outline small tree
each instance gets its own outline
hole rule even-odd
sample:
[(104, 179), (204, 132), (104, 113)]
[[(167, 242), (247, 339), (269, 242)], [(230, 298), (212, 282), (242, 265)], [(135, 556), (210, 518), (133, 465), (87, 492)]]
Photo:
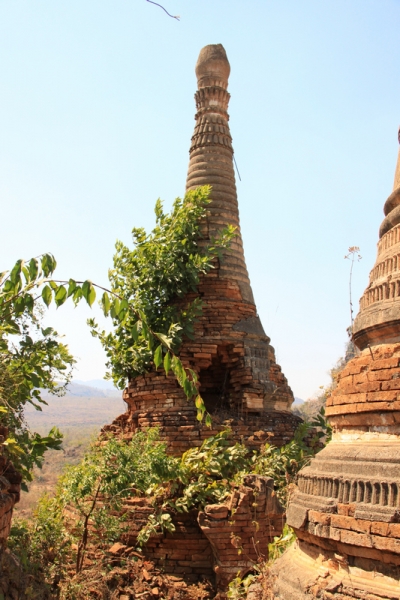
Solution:
[[(0, 274), (0, 424), (9, 428), (9, 436), (3, 444), (26, 482), (32, 479), (31, 473), (34, 465), (41, 466), (46, 449), (60, 449), (62, 434), (54, 427), (45, 438), (29, 431), (24, 414), (24, 407), (30, 402), (38, 411), (45, 402), (41, 396), (41, 390), (45, 389), (62, 396), (71, 378), (72, 368), (75, 361), (52, 328), (42, 329), (40, 319), (43, 310), (53, 302), (60, 308), (69, 298), (77, 305), (83, 298), (91, 307), (96, 299), (96, 290), (103, 292), (100, 301), (105, 315), (113, 319), (114, 333), (100, 332), (95, 322), (89, 319), (93, 335), (99, 337), (108, 354), (110, 375), (121, 389), (127, 380), (149, 369), (163, 367), (167, 373), (172, 370), (189, 400), (194, 399), (198, 410), (198, 418), (203, 419), (205, 412), (204, 403), (198, 392), (196, 375), (192, 370), (184, 368), (178, 355), (183, 335), (192, 336), (194, 319), (201, 313), (201, 302), (197, 297), (191, 302), (181, 304), (187, 292), (195, 292), (200, 276), (213, 268), (213, 262), (229, 244), (235, 233), (235, 228), (231, 226), (224, 228), (216, 238), (200, 244), (200, 221), (206, 217), (210, 188), (206, 186), (188, 192), (183, 200), (177, 199), (170, 214), (164, 214), (160, 200), (156, 205), (156, 226), (150, 235), (142, 229), (133, 229), (135, 246), (132, 251), (117, 241), (114, 269), (110, 271), (111, 290), (87, 281), (61, 281), (54, 278), (56, 262), (52, 254), (45, 254), (27, 261), (19, 260), (11, 270)], [(206, 423), (210, 425), (210, 417), (206, 414)], [(181, 308), (174, 302), (179, 299)]]

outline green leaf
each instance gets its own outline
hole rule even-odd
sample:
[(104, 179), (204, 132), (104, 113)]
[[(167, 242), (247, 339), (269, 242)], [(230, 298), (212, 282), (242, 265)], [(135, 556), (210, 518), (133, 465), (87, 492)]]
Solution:
[(172, 340), (168, 337), (165, 335), (161, 333), (157, 333), (155, 334), (164, 345), (165, 346), (169, 349), (171, 349)]
[(201, 396), (199, 394), (195, 399), (195, 404), (196, 408), (204, 411), (205, 409), (204, 402)]
[(77, 287), (77, 286), (76, 282), (72, 279), (69, 279), (68, 294), (68, 298), (72, 295), (73, 295)]
[(138, 342), (139, 338), (139, 327), (141, 327), (141, 321), (137, 321), (132, 327), (131, 329), (131, 333), (133, 338), (135, 342)]
[(212, 427), (212, 419), (210, 414), (208, 412), (205, 419), (205, 425), (210, 428)]
[(38, 377), (36, 373), (32, 372), (30, 376), (32, 383), (35, 386), (33, 387), (39, 388), (42, 384), (42, 380)]
[(29, 264), (28, 268), (31, 280), (36, 280), (36, 279), (38, 275), (39, 267), (39, 263), (37, 259), (36, 258), (32, 258), (29, 263)]
[(164, 369), (167, 376), (171, 368), (171, 357), (170, 352), (167, 352), (164, 357)]
[(198, 410), (197, 412), (196, 419), (201, 422), (203, 420), (204, 416), (204, 411)]
[(16, 263), (11, 271), (10, 276), (10, 281), (14, 284), (18, 283), (20, 280), (21, 271), (23, 263), (21, 259), (16, 262)]
[(46, 285), (42, 290), (42, 298), (47, 307), (50, 305), (52, 298), (52, 290), (49, 285)]
[(41, 263), (43, 273), (45, 277), (47, 277), (53, 273), (56, 267), (56, 262), (54, 256), (48, 253), (42, 256)]
[(27, 285), (30, 281), (30, 276), (28, 268), (26, 266), (22, 266), (22, 272), (24, 275), (26, 283)]
[(150, 339), (151, 335), (148, 327), (145, 321), (143, 319), (142, 321), (142, 334), (145, 340), (146, 339), (148, 342)]
[(26, 294), (22, 297), (24, 298), (25, 310), (26, 310), (30, 313), (32, 313), (34, 306), (34, 299), (30, 294)]
[(8, 319), (6, 323), (2, 324), (2, 328), (6, 333), (13, 334), (17, 334), (17, 335), (21, 333), (18, 323), (11, 319)]
[(110, 309), (111, 304), (109, 296), (107, 292), (104, 292), (101, 299), (101, 303), (103, 310), (104, 315), (107, 316), (108, 316)]
[(57, 307), (61, 306), (66, 300), (67, 298), (67, 291), (65, 287), (61, 285), (58, 289), (55, 295), (55, 302)]
[(95, 300), (96, 296), (96, 292), (94, 287), (91, 281), (90, 280), (86, 280), (82, 285), (82, 294), (84, 298), (87, 302), (89, 306), (92, 306)]
[(73, 294), (73, 302), (74, 302), (76, 306), (82, 298), (83, 297), (82, 288), (78, 286), (77, 286)]
[(197, 389), (193, 386), (191, 381), (189, 379), (185, 379), (183, 382), (183, 388), (186, 395), (189, 400), (197, 391)]
[(87, 301), (90, 307), (92, 306), (96, 299), (96, 290), (94, 286), (92, 285), (90, 289), (90, 290)]
[(127, 300), (123, 299), (124, 300), (121, 300), (119, 308), (118, 317), (119, 321), (122, 322), (126, 316), (128, 312), (129, 308), (129, 304), (128, 304)]
[(155, 367), (156, 365), (156, 369), (161, 365), (162, 361), (162, 345), (160, 344), (157, 348), (154, 353), (154, 358), (153, 356)]
[(110, 314), (113, 319), (114, 319), (118, 318), (120, 307), (120, 300), (117, 298), (113, 298), (112, 302), (111, 303)]
[(47, 337), (47, 336), (51, 335), (54, 331), (52, 327), (47, 327), (46, 329), (42, 329), (41, 331), (43, 336)]

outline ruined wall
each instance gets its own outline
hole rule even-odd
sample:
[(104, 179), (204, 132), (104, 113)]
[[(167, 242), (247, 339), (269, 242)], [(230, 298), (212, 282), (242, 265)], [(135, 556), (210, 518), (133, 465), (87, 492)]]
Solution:
[[(225, 591), (230, 581), (238, 574), (242, 575), (254, 569), (255, 565), (268, 557), (268, 545), (274, 537), (281, 534), (284, 521), (284, 512), (275, 495), (271, 478), (252, 475), (246, 477), (243, 485), (234, 487), (231, 493), (222, 504), (207, 505), (202, 512), (176, 513), (171, 511), (172, 521), (176, 529), (174, 532), (152, 536), (143, 549), (145, 556), (166, 572), (184, 576), (187, 581), (196, 582), (204, 576), (213, 577), (215, 573), (217, 587), (221, 592)], [(138, 533), (154, 510), (146, 498), (133, 498), (125, 502), (125, 509), (131, 512), (129, 520), (130, 527), (128, 533), (123, 536), (123, 543), (135, 547)]]
[(169, 410), (162, 409), (147, 411), (138, 411), (125, 413), (116, 419), (113, 424), (104, 427), (102, 431), (117, 435), (127, 440), (131, 439), (135, 431), (142, 430), (152, 427), (158, 427), (161, 441), (168, 442), (167, 451), (171, 454), (180, 455), (190, 447), (200, 447), (205, 439), (229, 427), (232, 432), (228, 439), (234, 443), (238, 441), (243, 442), (250, 450), (258, 450), (264, 443), (270, 443), (279, 447), (291, 441), (293, 437), (293, 432), (301, 421), (296, 415), (276, 412), (259, 416), (249, 415), (239, 418), (233, 418), (231, 414), (225, 413), (214, 414), (211, 429), (197, 420), (195, 407), (187, 403), (177, 411), (175, 407)]
[[(167, 573), (183, 575), (187, 581), (197, 582), (203, 576), (214, 578), (213, 565), (213, 555), (210, 543), (203, 534), (197, 522), (197, 511), (192, 511), (188, 513), (172, 513), (172, 520), (176, 530), (172, 533), (168, 533), (152, 536), (143, 549), (144, 555)], [(129, 532), (123, 536), (122, 540), (126, 545), (136, 546), (137, 534), (146, 523), (149, 515), (154, 514), (154, 509), (146, 498), (133, 498), (125, 502), (126, 508), (133, 513), (129, 521)]]

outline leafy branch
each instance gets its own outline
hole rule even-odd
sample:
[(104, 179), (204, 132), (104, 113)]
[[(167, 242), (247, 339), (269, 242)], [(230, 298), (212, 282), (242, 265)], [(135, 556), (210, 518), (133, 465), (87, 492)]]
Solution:
[(107, 288), (91, 281), (61, 280), (53, 278), (57, 263), (53, 255), (48, 253), (33, 258), (28, 261), (18, 260), (12, 269), (0, 274), (0, 423), (10, 429), (9, 436), (4, 445), (26, 480), (30, 481), (33, 465), (41, 466), (46, 448), (60, 449), (62, 436), (56, 427), (45, 437), (30, 433), (24, 418), (24, 406), (29, 402), (38, 410), (46, 403), (41, 396), (41, 388), (61, 396), (71, 378), (71, 370), (75, 361), (52, 328), (41, 329), (40, 320), (43, 309), (54, 303), (58, 309), (69, 299), (76, 305), (83, 300), (91, 307), (101, 291), (100, 302), (104, 315), (112, 318), (114, 333), (101, 332), (93, 318), (88, 321), (94, 336), (98, 337), (105, 348), (109, 359), (110, 375), (118, 387), (123, 388), (127, 381), (148, 370), (163, 368), (167, 376), (172, 371), (189, 401), (193, 400), (197, 409), (197, 418), (210, 426), (211, 418), (199, 393), (197, 375), (189, 366), (183, 365), (179, 357), (179, 348), (184, 336), (193, 337), (195, 319), (201, 314), (202, 304), (196, 293), (200, 276), (207, 273), (220, 260), (235, 234), (235, 226), (226, 226), (213, 240), (201, 240), (201, 223), (207, 216), (210, 186), (187, 192), (183, 200), (176, 199), (170, 214), (163, 213), (161, 200), (156, 202), (156, 226), (150, 234), (139, 228), (132, 231), (135, 247), (131, 250), (117, 241), (113, 268), (109, 274), (111, 286)]

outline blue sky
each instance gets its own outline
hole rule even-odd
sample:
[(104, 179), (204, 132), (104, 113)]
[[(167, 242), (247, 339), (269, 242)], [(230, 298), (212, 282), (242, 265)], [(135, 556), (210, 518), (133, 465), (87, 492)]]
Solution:
[[(349, 263), (343, 259), (349, 245), (360, 245), (363, 258), (355, 267), (353, 290), (357, 305), (375, 259), (377, 237), (384, 201), (391, 191), (398, 149), (397, 130), (400, 120), (400, 54), (399, 50), (400, 0), (165, 0), (164, 5), (171, 13), (180, 15), (181, 22), (169, 18), (161, 9), (142, 0), (73, 0), (63, 3), (46, 0), (0, 0), (0, 194), (3, 220), (0, 239), (1, 269), (11, 266), (16, 259), (50, 251), (57, 257), (59, 277), (87, 278), (106, 284), (116, 238), (129, 242), (132, 226), (152, 227), (154, 202), (161, 196), (167, 205), (184, 192), (190, 140), (194, 124), (195, 61), (202, 46), (211, 43), (223, 43), (231, 63), (230, 92), (231, 133), (242, 181), (237, 184), (246, 259), (260, 316), (295, 395), (306, 399), (327, 382), (327, 372), (344, 350), (349, 319), (348, 285)], [(104, 355), (96, 342), (84, 324), (91, 311), (82, 306), (75, 310), (65, 307), (49, 316), (79, 359), (77, 379), (94, 379), (104, 374)]]

